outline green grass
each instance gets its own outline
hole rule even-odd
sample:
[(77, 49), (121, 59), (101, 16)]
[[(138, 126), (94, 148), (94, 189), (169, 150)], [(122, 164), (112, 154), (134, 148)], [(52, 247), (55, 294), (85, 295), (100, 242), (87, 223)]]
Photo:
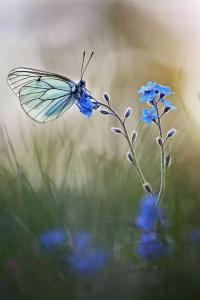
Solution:
[[(187, 176), (183, 171), (178, 152), (167, 177), (167, 190), (164, 203), (172, 225), (169, 230), (174, 247), (174, 255), (171, 259), (153, 264), (140, 261), (134, 251), (134, 246), (137, 240), (137, 233), (132, 226), (137, 210), (139, 199), (144, 193), (134, 170), (126, 160), (121, 140), (115, 140), (116, 145), (111, 143), (110, 151), (102, 151), (97, 153), (94, 148), (80, 150), (79, 137), (75, 139), (65, 137), (65, 133), (56, 129), (53, 133), (47, 130), (43, 133), (33, 129), (32, 135), (28, 137), (22, 132), (19, 145), (15, 144), (3, 125), (1, 129), (0, 188), (0, 282), (2, 299), (88, 299), (190, 299), (197, 299), (199, 291), (198, 284), (200, 278), (199, 257), (199, 248), (191, 243), (189, 236), (192, 229), (199, 226), (200, 190), (199, 184), (194, 180), (195, 175)], [(70, 273), (67, 266), (59, 256), (66, 249), (61, 249), (53, 255), (49, 255), (42, 250), (38, 238), (40, 233), (51, 228), (62, 228), (72, 235), (79, 230), (86, 230), (94, 234), (95, 245), (100, 245), (108, 251), (110, 258), (107, 268), (95, 278), (87, 279), (80, 279)], [(152, 145), (144, 146), (144, 138), (147, 145), (151, 137), (147, 136), (143, 131), (142, 139), (138, 140), (137, 149), (144, 153), (142, 164), (146, 171), (147, 177), (152, 179), (154, 186), (158, 186), (159, 172), (159, 160)], [(13, 270), (8, 266), (10, 260), (16, 260), (19, 265), (19, 271)], [(111, 138), (116, 139), (116, 135)]]

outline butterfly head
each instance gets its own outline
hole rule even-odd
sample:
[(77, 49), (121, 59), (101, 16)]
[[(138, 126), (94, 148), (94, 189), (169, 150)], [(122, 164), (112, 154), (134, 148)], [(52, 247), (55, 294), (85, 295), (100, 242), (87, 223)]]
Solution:
[(85, 81), (81, 79), (76, 85), (75, 88), (74, 93), (76, 94), (77, 98), (79, 98), (83, 95), (81, 94), (84, 94), (85, 90), (85, 85), (86, 85)]
[(84, 89), (86, 84), (84, 80), (81, 79), (78, 84), (78, 86), (82, 89)]

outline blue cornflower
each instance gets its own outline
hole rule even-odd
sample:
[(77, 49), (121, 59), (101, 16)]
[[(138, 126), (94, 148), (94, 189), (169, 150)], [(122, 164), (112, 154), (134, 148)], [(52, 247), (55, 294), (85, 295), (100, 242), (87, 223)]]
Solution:
[(157, 222), (158, 221), (162, 222), (160, 223), (165, 223), (165, 218), (163, 210), (160, 207), (156, 202), (156, 197), (152, 198), (147, 196), (143, 198), (142, 199), (140, 203), (139, 212), (139, 213), (137, 217), (136, 218), (135, 223), (139, 229), (146, 231), (150, 231), (154, 230)]
[(154, 82), (148, 82), (146, 86), (142, 86), (138, 91), (138, 95), (139, 94), (143, 95), (140, 98), (141, 102), (150, 102), (154, 101), (156, 97), (160, 97), (161, 98), (169, 96), (174, 93), (171, 90), (171, 88), (166, 86), (161, 85)]
[(90, 94), (86, 92), (83, 92), (83, 94), (76, 104), (79, 108), (80, 112), (87, 116), (88, 117), (90, 117), (92, 115), (93, 109), (96, 109), (96, 105), (91, 101), (92, 98)]
[(94, 248), (92, 245), (92, 236), (88, 233), (84, 232), (80, 232), (75, 236), (74, 243), (74, 247), (72, 255), (68, 258), (68, 261), (72, 271), (79, 273), (81, 275), (94, 275), (102, 269), (105, 265), (107, 261), (107, 256), (106, 252), (102, 249)]
[(150, 109), (144, 109), (141, 117), (141, 120), (146, 123), (150, 125), (152, 122), (152, 121), (157, 119), (156, 109), (154, 107)]
[(58, 229), (54, 229), (46, 231), (39, 236), (39, 239), (42, 246), (48, 250), (52, 250), (59, 246), (60, 246), (66, 241), (67, 237), (66, 233), (64, 230)]
[(162, 241), (159, 236), (159, 235), (154, 232), (150, 232), (148, 233), (144, 233), (141, 235), (139, 243), (137, 249), (137, 253), (143, 258), (159, 258), (163, 256), (168, 256), (172, 254), (172, 247), (171, 243), (168, 242), (170, 241)]

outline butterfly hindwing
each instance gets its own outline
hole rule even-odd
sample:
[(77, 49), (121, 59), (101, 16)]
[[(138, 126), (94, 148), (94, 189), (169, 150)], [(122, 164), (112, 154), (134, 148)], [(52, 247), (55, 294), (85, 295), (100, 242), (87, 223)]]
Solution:
[(74, 104), (76, 100), (72, 93), (72, 89), (75, 85), (75, 83), (69, 79), (63, 76), (57, 75), (53, 73), (45, 72), (39, 70), (24, 68), (18, 68), (11, 71), (8, 75), (8, 82), (10, 86), (20, 100), (21, 105), (24, 110), (30, 117), (36, 121), (41, 123), (58, 118), (61, 115), (67, 110)]

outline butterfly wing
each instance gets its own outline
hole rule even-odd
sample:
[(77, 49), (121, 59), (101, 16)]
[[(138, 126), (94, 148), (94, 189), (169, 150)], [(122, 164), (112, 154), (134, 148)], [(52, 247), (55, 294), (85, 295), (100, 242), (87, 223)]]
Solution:
[(10, 86), (19, 99), (22, 107), (27, 114), (34, 120), (41, 123), (55, 119), (59, 117), (74, 104), (76, 100), (73, 95), (72, 90), (75, 86), (75, 83), (69, 79), (63, 76), (48, 72), (45, 72), (38, 70), (26, 68), (17, 68), (9, 72), (8, 77), (8, 82)]

